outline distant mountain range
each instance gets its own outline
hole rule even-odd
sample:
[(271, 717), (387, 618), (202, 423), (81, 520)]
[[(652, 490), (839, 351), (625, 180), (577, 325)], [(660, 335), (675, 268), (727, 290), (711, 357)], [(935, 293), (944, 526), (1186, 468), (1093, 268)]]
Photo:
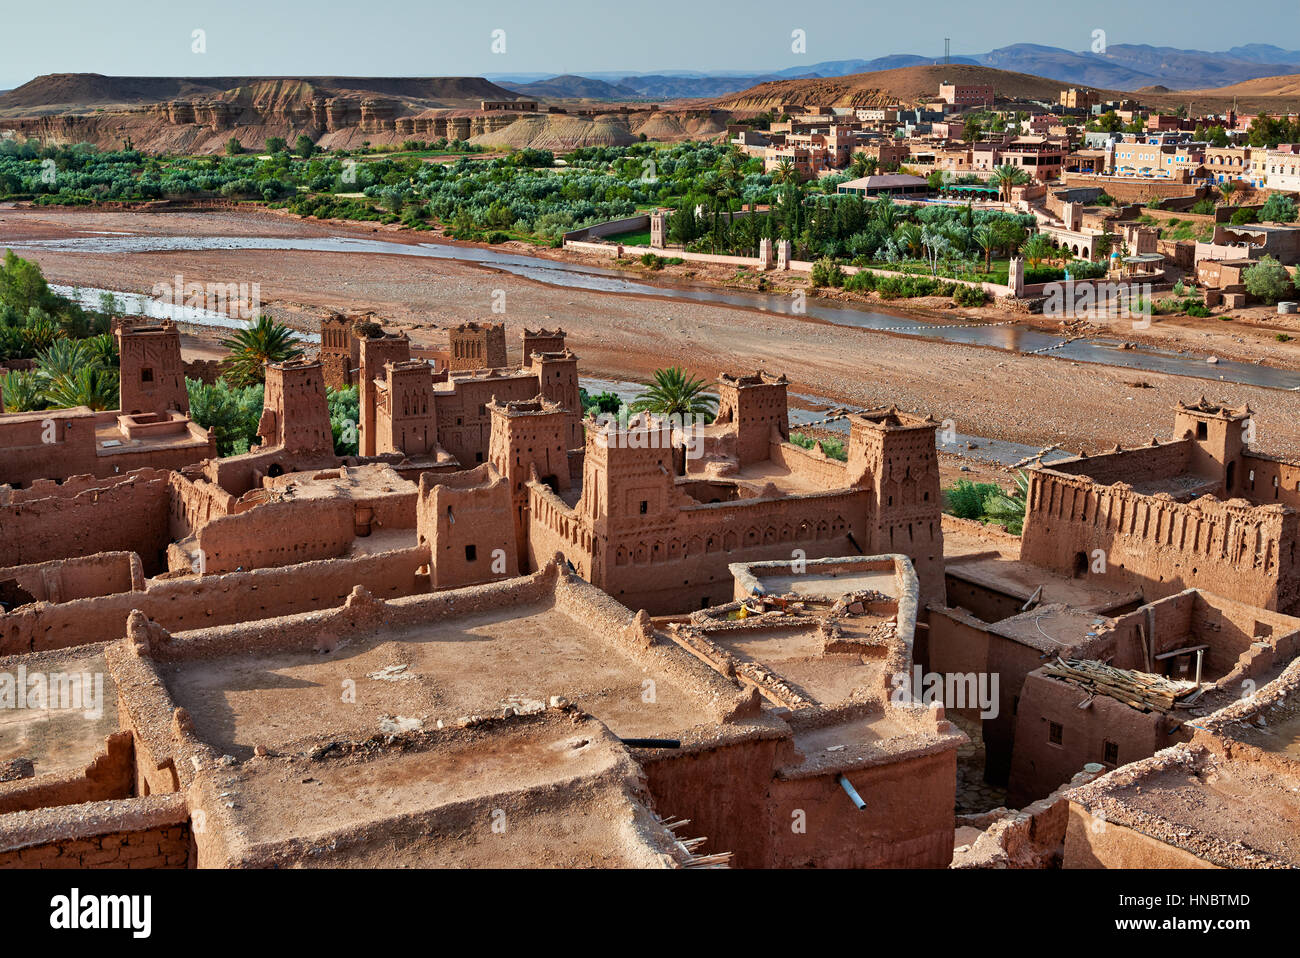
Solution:
[[(1259, 78), (1300, 72), (1300, 50), (1288, 50), (1269, 44), (1254, 43), (1215, 53), (1139, 44), (1110, 44), (1103, 55), (1034, 44), (1015, 44), (982, 54), (952, 57), (950, 62), (991, 67), (1054, 79), (1066, 84), (1130, 91), (1157, 85), (1173, 90), (1213, 88)], [(630, 74), (596, 73), (547, 78), (536, 75), (492, 75), (489, 79), (525, 95), (601, 99), (672, 99), (688, 97), (718, 97), (776, 79), (828, 78), (942, 62), (942, 58), (897, 54), (878, 58), (828, 61), (776, 71), (742, 75), (732, 72)]]

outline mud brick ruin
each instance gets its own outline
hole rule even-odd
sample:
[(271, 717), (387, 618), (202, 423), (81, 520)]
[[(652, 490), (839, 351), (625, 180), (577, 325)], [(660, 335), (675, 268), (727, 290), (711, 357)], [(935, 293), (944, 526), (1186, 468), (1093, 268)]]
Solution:
[[(583, 417), (576, 358), (560, 330), (523, 330), (521, 365), (508, 367), (504, 325), (470, 323), (449, 330), (446, 350), (419, 349), (366, 316), (327, 319), (318, 356), (268, 366), (258, 447), (218, 460), (212, 438), (189, 420), (178, 334), (169, 324), (120, 326), (122, 409), (0, 415), (0, 761), (0, 867), (490, 866), (777, 867), (1258, 867), (1299, 864), (1300, 596), (1295, 548), (1300, 466), (1253, 448), (1249, 410), (1180, 404), (1169, 441), (1033, 467), (1023, 537), (943, 515), (934, 417), (886, 408), (849, 415), (845, 460), (790, 443), (786, 378), (767, 374), (720, 376), (715, 420), (694, 430), (647, 413), (610, 423)], [(350, 384), (360, 391), (359, 455), (335, 455), (324, 390)], [(1002, 807), (967, 808), (963, 798), (974, 780), (1006, 797)]]

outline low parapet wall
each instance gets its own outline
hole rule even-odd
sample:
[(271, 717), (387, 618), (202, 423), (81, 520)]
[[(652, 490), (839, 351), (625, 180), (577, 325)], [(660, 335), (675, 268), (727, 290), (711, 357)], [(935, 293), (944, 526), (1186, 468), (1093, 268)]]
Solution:
[(0, 815), (0, 869), (184, 868), (189, 865), (191, 842), (188, 806), (183, 795), (172, 793), (136, 798), (92, 802)]
[(417, 571), (429, 561), (428, 547), (414, 547), (406, 550), (209, 576), (150, 580), (144, 590), (75, 600), (54, 605), (39, 602), (0, 616), (0, 656), (118, 640), (125, 634), (128, 615), (136, 608), (170, 632), (257, 620), (341, 605), (355, 586), (362, 586), (378, 597), (393, 598), (429, 591), (428, 576)]

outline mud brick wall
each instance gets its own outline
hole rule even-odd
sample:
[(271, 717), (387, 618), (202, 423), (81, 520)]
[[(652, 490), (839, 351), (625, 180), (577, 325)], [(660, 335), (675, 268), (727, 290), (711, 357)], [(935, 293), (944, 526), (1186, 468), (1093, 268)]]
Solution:
[[(1103, 694), (1091, 697), (1091, 705), (1084, 710), (1078, 706), (1090, 697), (1087, 691), (1036, 672), (1029, 675), (1021, 691), (1007, 798), (1009, 806), (1019, 808), (1046, 796), (1083, 769), (1087, 763), (1104, 763), (1104, 742), (1116, 743), (1120, 765), (1146, 758), (1176, 741), (1165, 733), (1163, 714), (1142, 712)], [(1050, 723), (1061, 725), (1061, 744), (1050, 742)]]
[(61, 602), (128, 591), (143, 587), (143, 569), (138, 556), (129, 552), (107, 552), (94, 555), (0, 569), (0, 598), (5, 597), (7, 582), (31, 596), (28, 601)]
[(135, 552), (140, 556), (146, 575), (166, 571), (166, 546), (170, 543), (168, 473), (145, 468), (121, 480), (107, 480), (80, 491), (66, 490), (51, 491), (46, 496), (0, 505), (0, 555), (5, 557), (7, 565), (19, 565), (113, 551)]
[(338, 557), (347, 553), (355, 537), (354, 504), (347, 500), (305, 501), (264, 504), (245, 513), (213, 519), (197, 534), (197, 544), (204, 554), (205, 570), (209, 573), (233, 572), (237, 569), (264, 568)]
[(1296, 559), (1292, 547), (1300, 517), (1274, 506), (1254, 507), (1207, 500), (1184, 504), (1119, 488), (1095, 485), (1086, 478), (1036, 471), (1031, 475), (1031, 487), (1021, 554), (1021, 560), (1072, 576), (1090, 570), (1094, 550), (1106, 552), (1106, 572), (1096, 574), (1101, 581), (1142, 589), (1148, 601), (1194, 587), (1230, 594), (1249, 604), (1285, 612), (1300, 598)]
[(146, 590), (78, 600), (40, 609), (21, 608), (0, 616), (0, 656), (121, 639), (125, 634), (128, 614), (136, 608), (171, 632), (263, 619), (341, 605), (356, 585), (362, 585), (379, 598), (393, 598), (429, 591), (429, 578), (416, 570), (429, 561), (428, 546), (341, 560), (312, 562), (276, 568), (178, 579), (149, 581)]
[(1300, 464), (1265, 456), (1255, 455), (1248, 452), (1242, 455), (1241, 480), (1242, 486), (1251, 499), (1261, 505), (1275, 502), (1300, 510)]
[(93, 802), (77, 805), (0, 815), (0, 869), (184, 868), (189, 865), (192, 840), (187, 807), (181, 794), (170, 794), (131, 799)]
[(1051, 470), (1071, 475), (1087, 476), (1099, 484), (1108, 485), (1121, 481), (1131, 484), (1160, 480), (1180, 476), (1189, 471), (1189, 464), (1194, 441), (1187, 439), (1159, 445), (1139, 447), (1115, 453), (1107, 453), (1065, 462), (1052, 464)]
[(52, 773), (0, 784), (0, 815), (49, 807), (127, 798), (132, 794), (134, 779), (134, 761), (133, 736), (128, 730), (108, 736), (104, 749), (84, 770), (68, 773)]

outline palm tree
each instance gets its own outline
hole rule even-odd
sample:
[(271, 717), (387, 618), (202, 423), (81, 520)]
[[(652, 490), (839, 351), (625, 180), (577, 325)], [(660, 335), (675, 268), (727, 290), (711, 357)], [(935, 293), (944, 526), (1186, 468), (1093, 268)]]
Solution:
[(879, 224), (885, 230), (892, 233), (899, 217), (899, 209), (890, 196), (882, 193), (872, 205), (870, 215), (873, 221)]
[[(657, 369), (654, 374), (654, 381), (645, 392), (635, 398), (629, 407), (632, 412), (650, 412), (658, 415), (675, 417), (684, 425), (693, 421), (692, 417), (700, 416), (710, 420), (716, 412), (717, 397), (707, 392), (707, 385), (704, 380), (691, 377), (683, 367), (674, 366), (667, 369)], [(685, 474), (686, 463), (684, 454), (677, 470), (679, 474)], [(674, 449), (675, 467), (677, 457)]]
[(71, 373), (60, 375), (45, 387), (45, 395), (53, 407), (63, 408), (85, 406), (95, 411), (118, 409), (119, 403), (118, 376), (113, 372), (94, 365), (86, 365)]
[(788, 183), (797, 180), (797, 172), (791, 160), (787, 159), (781, 159), (773, 170), (772, 177), (773, 182), (778, 183)]
[(997, 222), (991, 222), (975, 228), (973, 238), (975, 243), (985, 254), (985, 273), (991, 272), (991, 261), (992, 251), (1003, 243), (1003, 232)]
[(1009, 203), (1012, 189), (1016, 186), (1029, 182), (1029, 175), (1023, 168), (1010, 164), (1003, 164), (993, 168), (993, 178), (999, 183), (1000, 197)]
[(1018, 471), (1015, 481), (1017, 487), (1016, 492), (1009, 494), (1000, 489), (989, 494), (982, 503), (983, 517), (1003, 524), (1008, 532), (1018, 535), (1022, 532), (1029, 490), (1029, 480), (1025, 471)]
[(1037, 267), (1039, 263), (1052, 257), (1054, 250), (1051, 243), (1043, 233), (1034, 233), (1021, 247), (1020, 251), (1032, 267)]
[(862, 152), (858, 152), (853, 155), (851, 163), (851, 172), (856, 179), (873, 175), (877, 172), (879, 165), (879, 159)]
[(301, 356), (303, 352), (302, 348), (294, 343), (290, 330), (263, 313), (252, 326), (238, 331), (231, 337), (222, 340), (220, 344), (232, 351), (226, 375), (237, 385), (265, 382), (265, 364), (278, 363)]
[(120, 360), (117, 345), (112, 335), (105, 333), (83, 340), (87, 345), (88, 351), (92, 359), (105, 369), (120, 366)]
[(63, 338), (54, 342), (39, 354), (36, 361), (36, 372), (43, 389), (56, 380), (74, 375), (84, 368), (102, 369), (102, 365), (94, 355), (92, 348), (87, 340), (76, 340)]
[(1226, 204), (1231, 205), (1233, 195), (1238, 192), (1241, 184), (1236, 180), (1232, 179), (1228, 179), (1216, 186)]
[(35, 373), (12, 370), (0, 376), (0, 397), (6, 412), (24, 412), (42, 410), (47, 405)]

